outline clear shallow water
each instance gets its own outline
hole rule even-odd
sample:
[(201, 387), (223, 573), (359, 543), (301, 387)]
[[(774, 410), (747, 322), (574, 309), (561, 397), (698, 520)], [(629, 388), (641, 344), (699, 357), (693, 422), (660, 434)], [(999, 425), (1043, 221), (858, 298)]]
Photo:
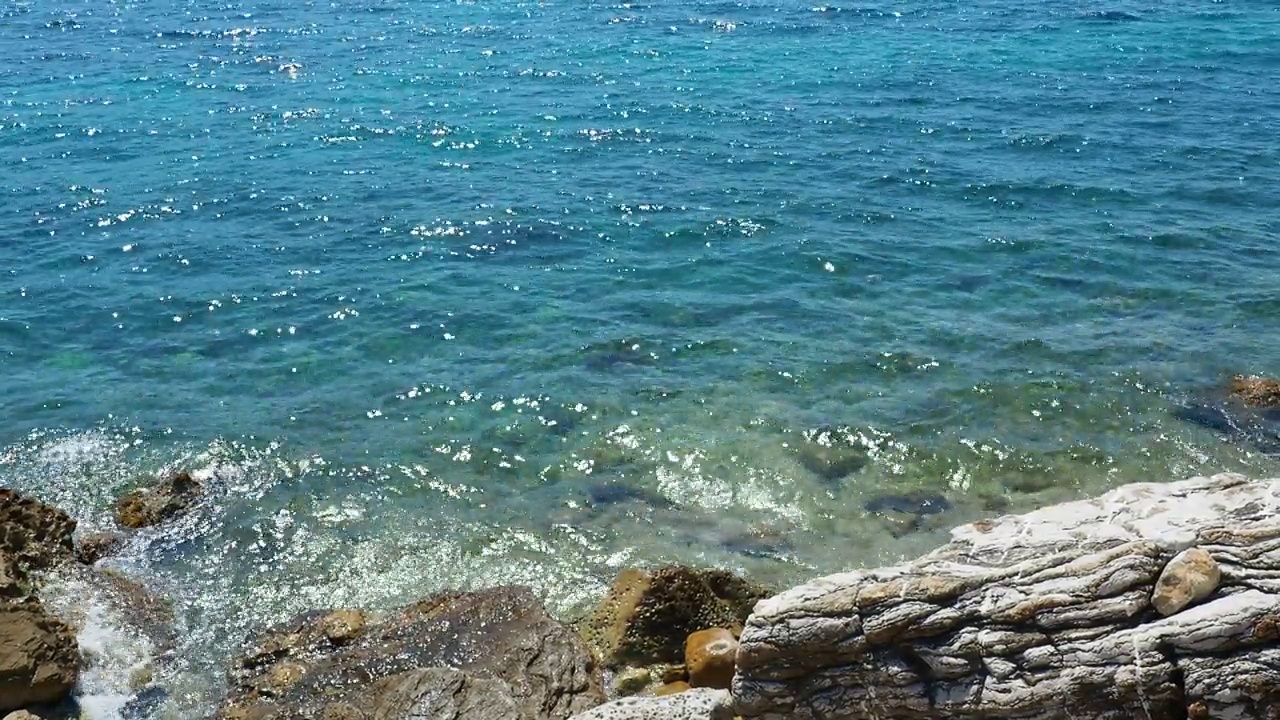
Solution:
[[(90, 526), (106, 526), (111, 499), (139, 477), (173, 464), (203, 468), (212, 490), (201, 512), (170, 530), (139, 536), (117, 564), (176, 597), (185, 640), (170, 717), (204, 706), (226, 654), (249, 630), (315, 605), (389, 606), (443, 587), (529, 582), (566, 616), (590, 603), (619, 566), (666, 561), (718, 563), (779, 583), (921, 552), (959, 522), (1095, 492), (1123, 482), (1224, 470), (1274, 474), (1278, 464), (1168, 417), (1169, 402), (1238, 371), (1280, 375), (1277, 215), (1280, 189), (1280, 12), (1272, 3), (1110, 0), (937, 2), (819, 7), (804, 3), (458, 4), (78, 3), (38, 0), (0, 7), (0, 480), (71, 508)], [(806, 429), (841, 426), (872, 455), (866, 468), (837, 483), (815, 476), (796, 457)], [(914, 528), (866, 514), (863, 503), (883, 492), (942, 492), (954, 507)]]

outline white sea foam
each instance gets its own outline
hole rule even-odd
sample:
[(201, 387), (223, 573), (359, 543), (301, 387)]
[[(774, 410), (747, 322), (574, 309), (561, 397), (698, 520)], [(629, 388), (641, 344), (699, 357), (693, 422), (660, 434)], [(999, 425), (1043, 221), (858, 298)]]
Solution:
[(122, 720), (125, 706), (151, 673), (155, 650), (151, 642), (139, 628), (131, 626), (102, 589), (100, 577), (96, 579), (85, 571), (73, 570), (68, 574), (53, 579), (46, 585), (42, 594), (49, 609), (77, 628), (77, 639), (82, 659), (81, 673), (75, 695), (84, 720)]

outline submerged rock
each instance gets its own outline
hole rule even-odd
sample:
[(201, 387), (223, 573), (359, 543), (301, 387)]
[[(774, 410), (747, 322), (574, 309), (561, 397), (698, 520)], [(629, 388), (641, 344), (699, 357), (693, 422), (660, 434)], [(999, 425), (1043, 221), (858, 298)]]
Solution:
[(575, 717), (575, 720), (731, 720), (734, 716), (730, 694), (727, 690), (707, 689), (693, 689), (663, 696), (622, 698), (593, 709)]
[(800, 461), (805, 468), (826, 481), (837, 481), (855, 473), (867, 465), (870, 458), (867, 448), (855, 442), (850, 434), (844, 430), (824, 426), (803, 432), (803, 440), (797, 450)]
[(1229, 390), (1231, 397), (1251, 407), (1269, 408), (1280, 407), (1280, 380), (1253, 376), (1247, 376), (1237, 375), (1232, 378), (1229, 385)]
[(614, 693), (622, 696), (633, 695), (643, 691), (651, 685), (653, 680), (653, 674), (649, 668), (627, 668), (618, 673), (613, 682)]
[(1215, 431), (1223, 435), (1228, 441), (1247, 443), (1263, 454), (1271, 456), (1280, 456), (1280, 418), (1271, 417), (1237, 402), (1192, 400), (1176, 406), (1172, 413), (1174, 417)]
[(1271, 718), (1280, 703), (1280, 578), (1276, 578), (1274, 551), (1280, 532), (1280, 479), (1252, 481), (1236, 474), (1174, 482), (1129, 484), (1099, 497), (955, 528), (950, 543), (918, 559), (890, 567), (842, 573), (814, 580), (759, 603), (742, 633), (733, 688), (736, 711), (746, 720), (779, 720), (796, 717), (859, 720), (1069, 719), (1116, 720), (1179, 718)]
[(581, 348), (584, 366), (589, 370), (605, 372), (639, 366), (654, 365), (658, 358), (656, 353), (649, 349), (650, 343), (633, 337), (616, 340), (592, 344)]
[(866, 502), (863, 508), (869, 513), (881, 513), (889, 511), (919, 516), (933, 515), (947, 511), (951, 508), (951, 504), (943, 495), (932, 493), (906, 495), (896, 494), (880, 495)]
[(218, 715), (224, 719), (306, 718), (376, 718), (383, 720), (454, 718), (461, 720), (561, 720), (604, 701), (599, 676), (589, 653), (574, 633), (553, 620), (526, 587), (499, 587), (475, 593), (442, 593), (376, 620), (350, 610), (308, 612), (259, 636), (229, 672), (229, 697)]
[(607, 666), (614, 667), (630, 664), (678, 663), (683, 661), (685, 641), (691, 633), (714, 627), (741, 627), (756, 601), (772, 594), (768, 589), (742, 579), (727, 571), (697, 569), (681, 566), (670, 566), (651, 571), (635, 569), (624, 570), (615, 580), (606, 597), (582, 625), (582, 632)]
[(777, 559), (794, 553), (793, 534), (797, 529), (779, 521), (775, 521), (776, 527), (761, 524), (728, 533), (718, 539), (718, 544), (727, 551), (750, 557)]
[(79, 675), (80, 659), (74, 629), (49, 614), (38, 601), (32, 599), (24, 601), (0, 601), (0, 713), (32, 706), (58, 703), (73, 691)]
[(1280, 381), (1252, 376), (1234, 376), (1225, 390), (1219, 389), (1199, 394), (1176, 405), (1172, 411), (1173, 417), (1216, 431), (1232, 442), (1247, 443), (1263, 454), (1280, 457)]
[(103, 592), (103, 597), (120, 616), (129, 627), (145, 636), (159, 652), (169, 651), (176, 643), (175, 621), (172, 603), (169, 599), (153, 592), (143, 584), (114, 570), (90, 571), (93, 584)]
[(120, 534), (112, 532), (100, 532), (85, 535), (81, 538), (75, 549), (76, 559), (82, 564), (91, 565), (102, 559), (115, 553), (123, 543), (124, 538)]
[(121, 526), (135, 529), (157, 525), (185, 511), (196, 501), (202, 490), (202, 485), (187, 472), (175, 472), (161, 479), (155, 486), (132, 491), (118, 501), (116, 509), (116, 519)]
[(631, 504), (658, 509), (670, 509), (675, 507), (675, 503), (660, 493), (644, 488), (632, 486), (623, 478), (614, 478), (590, 483), (586, 488), (589, 507), (596, 508), (609, 505)]

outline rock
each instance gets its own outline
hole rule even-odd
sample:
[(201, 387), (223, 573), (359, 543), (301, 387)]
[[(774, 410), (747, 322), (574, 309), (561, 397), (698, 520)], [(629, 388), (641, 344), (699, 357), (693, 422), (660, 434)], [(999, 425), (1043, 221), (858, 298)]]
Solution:
[(337, 610), (326, 615), (320, 622), (321, 630), (331, 643), (340, 644), (355, 640), (362, 632), (366, 623), (366, 617), (363, 612), (356, 610)]
[(0, 488), (0, 551), (8, 555), (24, 571), (33, 571), (46, 569), (73, 556), (73, 534), (77, 523), (67, 513), (9, 489)]
[(904, 495), (900, 494), (893, 494), (879, 495), (864, 503), (864, 509), (870, 513), (876, 513), (893, 512), (921, 516), (943, 513), (951, 508), (951, 504), (944, 496), (934, 493)]
[(711, 627), (741, 627), (756, 601), (770, 594), (768, 590), (722, 570), (703, 570), (680, 566), (670, 566), (651, 571), (632, 569), (623, 571), (615, 580), (606, 597), (583, 624), (582, 631), (607, 666), (616, 667), (627, 664), (679, 663), (683, 660), (685, 640), (689, 634)]
[(685, 648), (685, 659), (691, 686), (724, 689), (729, 689), (734, 674), (736, 653), (738, 648), (738, 642), (731, 631), (723, 628), (714, 628), (689, 634)]
[(1229, 392), (1232, 397), (1251, 407), (1280, 407), (1280, 381), (1256, 376), (1247, 376), (1237, 375), (1232, 378), (1229, 385)]
[(614, 692), (619, 695), (633, 695), (645, 690), (652, 682), (653, 676), (649, 668), (627, 668), (617, 673), (613, 683)]
[[(737, 712), (745, 719), (838, 718), (845, 720), (1021, 720), (1209, 718), (1272, 718), (1280, 699), (1280, 578), (1274, 571), (1280, 539), (1280, 480), (1250, 481), (1239, 475), (1226, 474), (1177, 482), (1128, 484), (1100, 497), (957, 527), (948, 544), (918, 559), (887, 568), (842, 573), (811, 581), (758, 604), (742, 633), (733, 692)], [(1207, 552), (1221, 567), (1221, 583), (1214, 595), (1167, 618), (1154, 611), (1152, 596), (1161, 575), (1174, 557), (1192, 546)]]
[(665, 684), (680, 681), (688, 681), (688, 675), (687, 668), (682, 664), (677, 665), (658, 665), (654, 667), (658, 669), (658, 676), (660, 681)]
[(589, 653), (575, 633), (552, 620), (527, 587), (501, 587), (474, 593), (442, 593), (377, 619), (353, 610), (308, 612), (256, 638), (229, 672), (229, 696), (219, 715), (224, 719), (283, 717), (408, 719), (457, 717), (469, 720), (560, 720), (604, 701), (597, 672)]
[(1226, 389), (1214, 388), (1198, 394), (1174, 406), (1172, 413), (1176, 418), (1214, 430), (1233, 442), (1246, 443), (1265, 455), (1280, 456), (1280, 381), (1258, 377), (1234, 376)]
[(806, 469), (823, 479), (829, 481), (839, 480), (860, 470), (869, 462), (869, 455), (866, 447), (854, 442), (852, 435), (846, 430), (824, 426), (803, 432), (804, 440), (797, 449), (799, 459)]
[(26, 575), (19, 566), (16, 559), (4, 551), (0, 549), (0, 598), (15, 598), (25, 596), (28, 592), (28, 585)]
[(141, 583), (126, 576), (115, 570), (94, 571), (96, 586), (102, 590), (104, 597), (120, 614), (129, 627), (136, 629), (148, 638), (158, 651), (163, 652), (174, 646), (176, 638), (172, 603), (166, 598), (154, 593)]
[(118, 501), (116, 509), (116, 519), (121, 526), (135, 529), (157, 525), (185, 511), (195, 502), (202, 490), (201, 484), (186, 472), (177, 472), (164, 477), (153, 487), (135, 490), (127, 494)]
[(124, 539), (120, 534), (112, 532), (99, 532), (83, 536), (75, 549), (76, 559), (82, 564), (91, 565), (103, 558), (112, 555), (118, 550)]
[(136, 691), (125, 703), (120, 712), (120, 720), (150, 720), (158, 716), (157, 711), (169, 696), (169, 692), (161, 686), (152, 685)]
[(689, 682), (682, 680), (669, 682), (664, 684), (655, 690), (654, 695), (659, 697), (683, 693), (691, 689)]
[(25, 710), (18, 710), (4, 716), (3, 720), (41, 720), (38, 716)]
[(633, 697), (619, 699), (575, 716), (575, 720), (732, 720), (734, 714), (729, 692), (724, 690), (704, 689), (695, 689), (676, 694), (658, 697)]
[(1262, 454), (1270, 456), (1280, 456), (1280, 419), (1268, 414), (1264, 414), (1239, 402), (1197, 399), (1174, 406), (1172, 413), (1175, 418), (1204, 427), (1219, 433), (1229, 441), (1248, 444)]
[(0, 713), (31, 706), (56, 703), (68, 695), (74, 688), (78, 678), (80, 660), (74, 631), (64, 623), (48, 614), (39, 602), (34, 599), (20, 602), (0, 602)]
[(1152, 604), (1158, 612), (1167, 617), (1176, 613), (1191, 604), (1196, 603), (1210, 596), (1219, 584), (1221, 573), (1217, 563), (1207, 551), (1199, 548), (1190, 548), (1176, 555), (1165, 567), (1156, 582), (1152, 597)]
[[(530, 714), (517, 699), (512, 685), (501, 679), (476, 675), (451, 668), (433, 667), (391, 676), (378, 684), (377, 689), (380, 699), (376, 714), (367, 717), (385, 718), (402, 718), (406, 720), (525, 720), (544, 716)], [(356, 718), (366, 717), (353, 713), (359, 709), (347, 704), (343, 709), (347, 717)], [(330, 718), (334, 713), (326, 709)]]

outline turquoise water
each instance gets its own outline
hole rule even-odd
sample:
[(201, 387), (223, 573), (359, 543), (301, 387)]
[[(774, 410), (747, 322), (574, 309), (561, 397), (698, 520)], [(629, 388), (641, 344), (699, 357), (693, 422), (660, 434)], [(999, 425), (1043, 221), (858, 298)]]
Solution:
[[(142, 476), (176, 464), (201, 469), (211, 490), (201, 511), (168, 530), (139, 534), (116, 565), (175, 598), (186, 641), (170, 672), (169, 717), (188, 717), (215, 695), (224, 657), (252, 629), (313, 605), (388, 606), (448, 586), (530, 583), (564, 616), (582, 610), (621, 566), (670, 561), (720, 564), (778, 583), (922, 552), (956, 523), (1092, 493), (1124, 482), (1229, 470), (1274, 475), (1280, 463), (1168, 416), (1171, 402), (1238, 372), (1280, 375), (1280, 149), (1280, 8), (1263, 0), (973, 0), (815, 6), (810, 2), (321, 4), (12, 1), (0, 9), (0, 480), (72, 508), (88, 528), (108, 525), (111, 499)], [(824, 478), (801, 460), (823, 428), (868, 455), (866, 465), (844, 478)], [(942, 493), (952, 507), (916, 523), (863, 510), (880, 493)]]

